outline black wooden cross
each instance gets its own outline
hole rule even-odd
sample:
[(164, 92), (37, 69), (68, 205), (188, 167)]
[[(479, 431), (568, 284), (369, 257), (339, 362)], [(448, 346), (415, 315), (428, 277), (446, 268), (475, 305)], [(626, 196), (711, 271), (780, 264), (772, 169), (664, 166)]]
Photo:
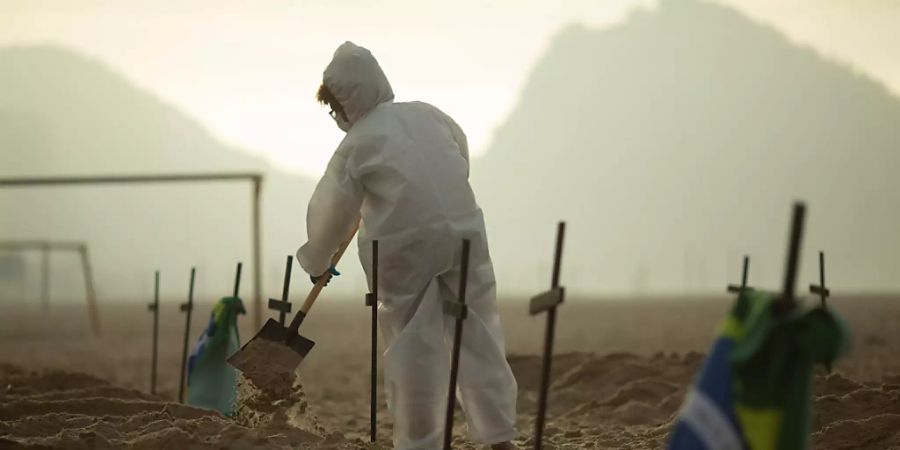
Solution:
[(800, 250), (805, 222), (806, 205), (801, 202), (796, 202), (793, 207), (787, 257), (785, 268), (785, 277), (784, 279), (781, 298), (776, 302), (775, 307), (777, 312), (783, 314), (788, 312), (796, 306), (795, 294), (796, 280), (800, 257)]
[(155, 278), (154, 299), (153, 303), (148, 304), (148, 310), (153, 312), (153, 326), (152, 349), (151, 376), (151, 384), (150, 391), (152, 395), (156, 395), (157, 373), (158, 343), (159, 305), (159, 285), (160, 273), (157, 269), (155, 273)]
[[(236, 272), (234, 285), (233, 292), (233, 297), (239, 298), (239, 291), (241, 278), (242, 268), (242, 262), (237, 262)], [(241, 302), (240, 310), (237, 312), (240, 314), (245, 314), (246, 312)]]
[(193, 299), (195, 280), (196, 268), (192, 267), (191, 272), (188, 299), (186, 303), (180, 304), (179, 308), (181, 312), (186, 312), (186, 321), (184, 335), (179, 388), (179, 402), (183, 404), (187, 360), (191, 321), (191, 315), (193, 307)]
[(811, 284), (810, 287), (810, 292), (814, 294), (819, 295), (822, 307), (826, 306), (826, 299), (831, 296), (830, 289), (827, 288), (825, 282), (825, 268), (824, 251), (819, 251), (819, 267), (820, 281), (819, 285)]
[(727, 292), (732, 293), (741, 293), (746, 289), (750, 289), (751, 287), (747, 285), (748, 278), (749, 264), (749, 256), (745, 255), (743, 259), (742, 280), (740, 285), (729, 284), (727, 287)]
[(534, 448), (540, 450), (542, 446), (544, 428), (548, 399), (548, 388), (550, 382), (556, 319), (556, 309), (564, 300), (565, 289), (559, 285), (561, 262), (565, 229), (565, 222), (559, 222), (557, 232), (553, 271), (550, 290), (531, 299), (528, 312), (533, 315), (546, 311), (547, 315), (542, 370), (542, 374), (534, 436)]
[(470, 247), (470, 239), (463, 239), (461, 271), (458, 302), (450, 301), (444, 301), (443, 308), (445, 314), (455, 317), (455, 330), (451, 362), (450, 379), (445, 422), (443, 449), (450, 450), (453, 430), (453, 417), (455, 409), (456, 395), (456, 389), (463, 324), (468, 314), (468, 309), (466, 305), (466, 292)]
[(365, 306), (371, 307), (371, 342), (370, 387), (370, 442), (376, 442), (376, 434), (377, 414), (376, 410), (377, 400), (376, 396), (377, 382), (377, 320), (378, 278), (378, 240), (373, 240), (372, 245), (372, 281), (371, 292), (366, 294), (365, 299)]
[(286, 265), (283, 286), (282, 296), (281, 300), (269, 298), (268, 303), (268, 308), (274, 310), (279, 311), (279, 323), (283, 326), (285, 322), (286, 314), (291, 312), (292, 306), (289, 300), (289, 290), (293, 256), (288, 254), (286, 261)]

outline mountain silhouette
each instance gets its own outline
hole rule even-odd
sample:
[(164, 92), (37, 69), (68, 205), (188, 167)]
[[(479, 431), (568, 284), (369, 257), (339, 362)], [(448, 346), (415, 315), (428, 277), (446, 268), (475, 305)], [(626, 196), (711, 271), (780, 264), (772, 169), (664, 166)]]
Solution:
[[(264, 282), (280, 293), (284, 255), (292, 252), (305, 240), (305, 204), (314, 187), (310, 180), (282, 173), (240, 150), (221, 143), (193, 119), (136, 86), (105, 65), (80, 54), (56, 47), (13, 47), (0, 49), (0, 177), (255, 171), (266, 173), (263, 195)], [(152, 290), (153, 270), (163, 269), (162, 295), (184, 299), (190, 266), (198, 265), (197, 297), (208, 299), (230, 294), (235, 261), (244, 261), (243, 296), (252, 297), (250, 226), (251, 190), (249, 183), (214, 183), (188, 184), (51, 187), (0, 190), (0, 239), (39, 239), (87, 241), (93, 257), (100, 301), (116, 301), (128, 298), (146, 298)], [(83, 296), (76, 256), (54, 254), (52, 298)], [(5, 280), (8, 296), (36, 296), (38, 265), (28, 255), (22, 255), (30, 277)], [(3, 260), (11, 267), (23, 266), (7, 254)]]
[(211, 136), (199, 125), (172, 106), (166, 104), (128, 82), (119, 74), (102, 64), (70, 51), (52, 47), (15, 47), (0, 50), (0, 85), (4, 86), (4, 94), (0, 99), (0, 145), (6, 150), (0, 154), (0, 169), (5, 174), (28, 175), (123, 172), (202, 171), (262, 169), (265, 164), (236, 150), (223, 145)]
[(900, 102), (879, 84), (848, 67), (790, 42), (784, 35), (729, 8), (693, 0), (662, 1), (657, 10), (634, 12), (622, 25), (597, 31), (574, 25), (560, 32), (534, 67), (508, 119), (496, 131), (488, 151), (473, 168), (474, 185), (486, 214), (501, 290), (534, 290), (549, 287), (554, 225), (559, 218), (569, 221), (562, 280), (576, 291), (657, 292), (722, 292), (726, 282), (738, 280), (742, 253), (751, 254), (750, 284), (774, 288), (780, 286), (786, 248), (788, 217), (792, 200), (805, 199), (809, 206), (800, 286), (818, 279), (816, 250), (826, 250), (830, 284), (845, 290), (900, 289), (900, 177)]

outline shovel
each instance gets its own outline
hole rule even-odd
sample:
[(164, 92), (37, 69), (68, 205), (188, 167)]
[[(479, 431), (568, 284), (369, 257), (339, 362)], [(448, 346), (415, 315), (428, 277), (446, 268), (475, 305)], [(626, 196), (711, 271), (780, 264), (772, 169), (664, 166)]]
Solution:
[[(323, 288), (329, 281), (332, 276), (329, 270), (324, 275), (320, 277), (293, 318), (288, 328), (273, 318), (268, 319), (260, 331), (238, 352), (228, 358), (229, 364), (245, 373), (252, 369), (259, 358), (253, 355), (253, 342), (259, 340), (263, 340), (287, 347), (287, 349), (296, 355), (288, 361), (277, 361), (280, 366), (293, 370), (300, 364), (315, 344), (312, 340), (305, 338), (298, 333), (299, 328)], [(358, 223), (344, 242), (340, 245), (331, 262), (333, 266), (337, 264), (353, 238), (358, 228)]]

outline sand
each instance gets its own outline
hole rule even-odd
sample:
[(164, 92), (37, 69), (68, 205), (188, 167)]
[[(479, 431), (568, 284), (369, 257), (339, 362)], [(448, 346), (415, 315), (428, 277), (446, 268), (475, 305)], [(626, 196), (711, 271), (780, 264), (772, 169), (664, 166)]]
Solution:
[[(0, 448), (181, 448), (192, 449), (373, 448), (368, 441), (368, 376), (367, 309), (334, 306), (323, 308), (304, 325), (304, 333), (320, 342), (296, 371), (283, 372), (261, 390), (250, 377), (241, 379), (239, 397), (242, 407), (233, 419), (173, 402), (177, 388), (178, 333), (160, 333), (170, 339), (161, 345), (160, 396), (147, 394), (146, 338), (132, 323), (150, 321), (139, 309), (117, 311), (104, 339), (93, 339), (76, 329), (77, 322), (59, 321), (58, 336), (28, 327), (29, 316), (8, 318), (0, 324), (0, 365)], [(547, 429), (547, 448), (663, 449), (673, 421), (710, 342), (710, 335), (728, 302), (611, 302), (588, 305), (571, 302), (561, 312)], [(837, 364), (834, 373), (816, 372), (814, 387), (812, 449), (900, 449), (900, 370), (896, 356), (900, 342), (900, 301), (856, 299), (851, 303), (838, 303), (856, 331), (854, 354)], [(541, 320), (530, 319), (520, 308), (503, 310), (513, 368), (519, 383), (519, 446), (530, 446), (539, 377)], [(389, 448), (391, 422), (379, 393), (379, 448)], [(466, 440), (462, 412), (457, 413), (454, 448), (479, 448)]]
[(0, 396), (0, 449), (156, 449), (161, 448), (184, 449), (277, 449), (300, 448), (365, 448), (361, 441), (351, 442), (338, 435), (317, 434), (274, 422), (259, 423), (254, 426), (241, 425), (239, 420), (224, 417), (216, 412), (178, 404), (133, 390), (111, 386), (108, 382), (88, 375), (58, 371), (30, 372), (4, 363), (0, 368), (0, 385), (5, 386)]
[(240, 369), (243, 375), (256, 386), (265, 387), (267, 392), (276, 397), (281, 396), (285, 397), (291, 394), (293, 386), (296, 380), (296, 370), (302, 362), (302, 357), (286, 345), (260, 338), (253, 339), (239, 352), (229, 358), (230, 363)]
[[(361, 439), (351, 439), (308, 415), (307, 401), (299, 383), (292, 385), (287, 395), (274, 400), (270, 391), (253, 386), (247, 379), (242, 379), (242, 409), (233, 420), (217, 413), (168, 402), (133, 390), (118, 388), (88, 375), (59, 372), (27, 372), (8, 364), (0, 367), (0, 380), (6, 387), (0, 398), (0, 448), (161, 448), (226, 448), (267, 449), (296, 448), (370, 448)], [(640, 356), (624, 353), (599, 356), (587, 353), (567, 353), (557, 357), (557, 378), (551, 389), (551, 418), (546, 429), (548, 447), (647, 449), (662, 448), (689, 383), (702, 361), (702, 354)], [(900, 447), (900, 383), (892, 379), (884, 383), (858, 383), (836, 374), (818, 373), (815, 382), (813, 449), (887, 449)], [(539, 358), (535, 356), (512, 356), (510, 360), (520, 382), (520, 409), (533, 411), (537, 395)], [(530, 432), (534, 420), (525, 413), (519, 417), (525, 435), (515, 442), (521, 446), (531, 446)], [(455, 448), (476, 448), (463, 440), (463, 425), (458, 426)]]
[(298, 373), (302, 357), (283, 344), (255, 338), (233, 359), (235, 366), (241, 369), (238, 381), (238, 394), (234, 420), (244, 426), (257, 429), (267, 429), (274, 433), (284, 430), (305, 430), (323, 436), (329, 435), (328, 431), (311, 415), (307, 413), (308, 403)]

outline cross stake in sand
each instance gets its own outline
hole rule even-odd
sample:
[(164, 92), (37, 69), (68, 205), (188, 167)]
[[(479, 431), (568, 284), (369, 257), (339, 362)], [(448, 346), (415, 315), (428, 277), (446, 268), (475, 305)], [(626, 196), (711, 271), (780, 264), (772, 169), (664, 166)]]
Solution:
[(279, 324), (284, 326), (286, 314), (291, 312), (292, 305), (289, 301), (289, 291), (293, 256), (288, 254), (287, 258), (284, 279), (282, 296), (281, 300), (269, 298), (268, 303), (268, 309), (279, 311)]
[(796, 278), (800, 255), (805, 219), (806, 205), (801, 202), (796, 202), (793, 207), (790, 235), (785, 271), (785, 275), (781, 298), (776, 304), (776, 311), (783, 314), (788, 312), (796, 306), (795, 296)]
[(826, 300), (830, 295), (830, 290), (826, 287), (825, 280), (825, 268), (824, 251), (819, 251), (819, 265), (820, 285), (810, 284), (810, 293), (819, 295), (822, 307), (826, 306)]
[(748, 278), (749, 264), (749, 255), (744, 255), (743, 259), (742, 280), (740, 286), (729, 284), (727, 287), (727, 292), (732, 293), (740, 293), (747, 289), (751, 287), (747, 285)]
[(372, 283), (371, 292), (366, 294), (365, 299), (365, 306), (371, 307), (371, 358), (370, 381), (370, 442), (376, 442), (376, 426), (377, 422), (376, 403), (377, 373), (377, 306), (378, 290), (378, 240), (373, 240), (372, 245)]
[(188, 301), (180, 305), (180, 311), (186, 312), (186, 323), (185, 327), (181, 365), (179, 389), (179, 402), (183, 404), (185, 382), (187, 355), (191, 321), (191, 314), (193, 307), (193, 298), (196, 268), (192, 267), (191, 272), (189, 290)]
[[(242, 261), (237, 263), (236, 271), (234, 287), (233, 292), (233, 297), (239, 297), (239, 291), (241, 278), (242, 268)], [(242, 314), (246, 312), (240, 312)]]
[(150, 391), (152, 395), (156, 395), (157, 369), (158, 341), (159, 305), (159, 283), (160, 273), (157, 269), (155, 273), (154, 295), (154, 299), (153, 303), (148, 304), (148, 310), (153, 312), (153, 324), (152, 347), (151, 374)]
[(453, 431), (453, 418), (455, 409), (457, 376), (458, 375), (460, 351), (464, 320), (466, 319), (468, 310), (466, 304), (466, 293), (470, 247), (470, 240), (464, 238), (462, 248), (461, 273), (458, 302), (444, 301), (443, 308), (445, 314), (455, 317), (455, 331), (452, 351), (450, 377), (444, 435), (443, 450), (450, 450)]
[[(242, 267), (242, 263), (238, 261), (237, 265), (234, 285), (232, 297), (239, 298), (239, 291), (241, 279)], [(244, 308), (242, 302), (238, 311), (238, 314), (246, 314), (246, 310)]]
[(550, 290), (530, 299), (529, 312), (532, 316), (547, 311), (547, 316), (541, 380), (539, 395), (538, 410), (535, 424), (534, 441), (534, 449), (542, 449), (542, 444), (548, 396), (548, 389), (550, 382), (557, 307), (563, 302), (565, 290), (559, 284), (564, 236), (565, 232), (565, 222), (559, 222), (557, 231), (553, 271)]

